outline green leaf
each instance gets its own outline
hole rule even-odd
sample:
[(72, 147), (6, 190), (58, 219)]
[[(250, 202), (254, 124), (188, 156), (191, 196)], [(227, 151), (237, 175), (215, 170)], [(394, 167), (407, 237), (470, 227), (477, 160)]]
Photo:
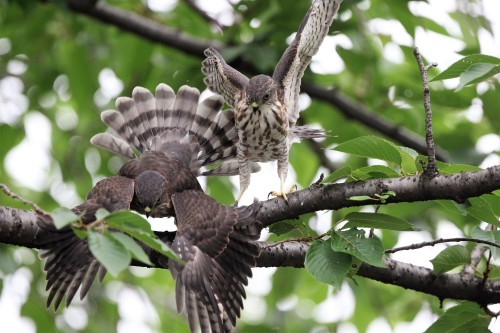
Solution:
[(67, 208), (62, 207), (55, 209), (51, 214), (51, 216), (54, 224), (57, 229), (61, 229), (66, 226), (79, 220), (79, 216), (69, 209)]
[[(498, 244), (500, 244), (500, 230), (483, 230), (478, 227), (474, 227), (472, 231), (471, 236), (473, 238), (491, 242)], [(497, 247), (491, 246), (484, 244), (478, 244), (482, 246), (490, 249), (495, 259), (500, 257), (500, 249)]]
[(141, 246), (129, 236), (125, 234), (117, 232), (111, 232), (110, 235), (121, 243), (128, 250), (132, 257), (148, 265), (153, 265), (145, 252)]
[(342, 229), (347, 229), (356, 227), (369, 228), (385, 229), (390, 230), (407, 231), (411, 231), (418, 230), (412, 226), (412, 224), (405, 220), (389, 215), (381, 213), (373, 213), (353, 212), (346, 215), (345, 219), (350, 222), (346, 223)]
[(125, 246), (120, 242), (110, 235), (110, 233), (106, 231), (102, 234), (93, 230), (89, 230), (88, 237), (88, 242), (89, 248), (93, 255), (106, 269), (109, 273), (115, 277), (129, 266), (131, 262), (131, 255)]
[(308, 272), (317, 280), (331, 285), (338, 289), (341, 288), (343, 280), (349, 271), (351, 263), (351, 256), (347, 254), (333, 251), (328, 241), (323, 241), (319, 240), (312, 243), (307, 252), (304, 265)]
[(332, 183), (341, 178), (349, 176), (351, 173), (351, 168), (347, 166), (341, 168), (336, 170), (326, 177), (322, 182), (324, 184)]
[(402, 160), (399, 152), (395, 145), (388, 141), (378, 137), (372, 136), (365, 136), (344, 142), (335, 147), (334, 150), (370, 158), (380, 159), (386, 161), (394, 163), (400, 167)]
[(373, 266), (381, 267), (385, 267), (382, 258), (384, 254), (384, 249), (379, 239), (377, 238), (364, 238), (365, 231), (356, 229), (351, 229), (346, 231), (332, 232), (331, 245), (334, 252), (343, 252), (351, 255)]
[(277, 223), (272, 224), (269, 228), (269, 231), (277, 235), (281, 235), (289, 232), (298, 228), (299, 227), (304, 225), (304, 221), (302, 217), (298, 218), (300, 219), (292, 219), (281, 221)]
[(489, 203), (484, 199), (480, 197), (472, 198), (467, 200), (468, 205), (465, 206), (466, 211), (472, 216), (476, 218), (481, 221), (489, 223), (498, 227), (500, 227), (500, 222), (494, 213)]
[(500, 65), (497, 65), (485, 63), (478, 63), (472, 65), (465, 71), (460, 75), (460, 79), (459, 84), (456, 89), (456, 91), (460, 90), (466, 85), (481, 82), (499, 73), (500, 73)]
[(110, 226), (118, 228), (127, 226), (131, 228), (137, 228), (144, 231), (148, 232), (152, 232), (151, 226), (147, 220), (140, 215), (128, 210), (121, 210), (115, 211), (106, 216), (105, 220)]
[(433, 272), (438, 275), (451, 270), (459, 266), (470, 263), (470, 255), (468, 251), (464, 246), (460, 245), (456, 245), (448, 247), (442, 251), (433, 259), (430, 261), (433, 265)]
[(384, 178), (390, 178), (399, 177), (400, 173), (397, 172), (391, 168), (383, 165), (371, 165), (373, 166), (368, 166), (357, 169), (352, 172), (352, 177), (361, 180), (373, 179)]
[(482, 170), (482, 169), (476, 166), (469, 165), (463, 164), (451, 164), (444, 167), (439, 167), (439, 172), (443, 174), (452, 174), (456, 173), (474, 171), (478, 171)]
[(96, 212), (95, 214), (96, 220), (103, 220), (111, 213), (104, 208), (99, 208)]
[(491, 318), (475, 303), (465, 302), (449, 309), (423, 333), (485, 333), (490, 332), (488, 328)]
[(156, 237), (156, 235), (152, 232), (150, 224), (144, 218), (137, 214), (127, 211), (118, 211), (110, 214), (105, 220), (110, 227), (121, 231), (129, 235), (145, 244), (161, 254), (177, 261), (182, 264), (183, 262), (166, 244)]
[(378, 200), (377, 198), (373, 198), (369, 196), (363, 195), (359, 196), (353, 196), (348, 198), (348, 200), (357, 201), (376, 200), (377, 202)]
[(451, 66), (431, 80), (432, 81), (444, 80), (459, 77), (463, 73), (467, 71), (472, 65), (477, 64), (483, 63), (487, 64), (500, 65), (500, 59), (492, 56), (477, 54), (473, 55), (467, 56), (460, 60), (452, 64)]

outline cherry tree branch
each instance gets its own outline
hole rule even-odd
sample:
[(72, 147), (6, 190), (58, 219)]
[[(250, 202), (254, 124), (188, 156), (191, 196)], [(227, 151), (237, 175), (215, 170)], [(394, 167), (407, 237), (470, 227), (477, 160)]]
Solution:
[(425, 118), (425, 127), (427, 150), (428, 161), (428, 165), (426, 166), (425, 171), (430, 177), (437, 173), (436, 164), (436, 158), (435, 145), (433, 137), (432, 128), (432, 112), (430, 98), (430, 89), (427, 75), (430, 68), (437, 66), (437, 63), (433, 63), (426, 66), (424, 65), (422, 57), (419, 50), (416, 46), (413, 51), (415, 57), (419, 68), (422, 80), (424, 100)]
[(500, 248), (500, 244), (496, 244), (496, 243), (484, 240), (479, 239), (462, 237), (456, 238), (447, 238), (445, 239), (441, 238), (436, 240), (409, 245), (391, 249), (385, 251), (386, 254), (395, 253), (400, 251), (413, 250), (418, 249), (429, 246), (432, 246), (443, 243), (456, 242), (470, 242), (487, 245), (495, 247)]
[[(67, 0), (68, 6), (71, 10), (96, 19), (104, 23), (116, 26), (124, 30), (158, 43), (162, 44), (168, 47), (172, 47), (189, 55), (204, 58), (203, 51), (210, 46), (222, 50), (228, 46), (216, 41), (210, 41), (195, 38), (184, 33), (167, 27), (152, 20), (136, 14), (92, 0)], [(373, 129), (423, 154), (427, 152), (425, 141), (417, 135), (383, 118), (374, 112), (344, 96), (340, 92), (302, 81), (302, 91), (313, 97), (324, 101), (336, 107), (346, 117), (360, 122), (369, 128)], [(238, 57), (229, 63), (242, 71), (255, 74), (260, 74), (253, 65), (242, 58)], [(447, 160), (446, 152), (436, 147), (436, 157), (443, 162)]]

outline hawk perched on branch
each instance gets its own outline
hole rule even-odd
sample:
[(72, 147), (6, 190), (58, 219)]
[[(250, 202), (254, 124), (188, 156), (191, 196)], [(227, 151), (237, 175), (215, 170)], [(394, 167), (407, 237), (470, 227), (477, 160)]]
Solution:
[[(244, 290), (259, 251), (257, 245), (251, 242), (259, 237), (261, 226), (254, 218), (259, 206), (258, 202), (246, 207), (223, 206), (205, 194), (196, 178), (202, 166), (226, 160), (235, 156), (237, 136), (232, 110), (219, 112), (224, 100), (219, 96), (213, 96), (198, 104), (199, 90), (186, 86), (181, 87), (176, 95), (169, 86), (160, 83), (154, 96), (146, 89), (137, 86), (133, 91), (132, 98), (120, 97), (116, 103), (118, 111), (110, 110), (102, 113), (102, 119), (119, 137), (106, 133), (99, 134), (90, 139), (93, 144), (129, 158), (117, 175), (100, 181), (91, 191), (86, 201), (72, 210), (83, 215), (83, 223), (87, 224), (95, 220), (95, 212), (102, 207), (110, 211), (129, 208), (152, 217), (175, 216), (178, 229), (170, 248), (185, 262), (184, 266), (165, 257), (165, 264), (169, 267), (176, 282), (176, 299), (179, 312), (185, 307), (192, 332), (199, 323), (202, 332), (228, 332), (232, 330), (243, 306)], [(39, 224), (45, 232), (41, 236), (42, 257), (48, 258), (45, 267), (47, 273), (48, 307), (53, 300), (56, 310), (65, 294), (68, 305), (78, 289), (82, 285), (80, 297), (84, 297), (97, 274), (102, 278), (106, 270), (92, 257), (86, 241), (79, 239), (69, 227), (57, 231), (49, 218), (39, 218)], [(208, 174), (217, 174), (237, 172), (230, 167), (217, 169)], [(140, 153), (139, 157), (135, 157), (134, 150)]]
[(278, 172), (281, 184), (280, 193), (273, 193), (277, 195), (281, 195), (286, 199), (286, 194), (283, 189), (288, 169), (288, 154), (290, 146), (295, 139), (323, 137), (325, 131), (312, 129), (304, 126), (300, 127), (295, 126), (300, 113), (298, 101), (301, 79), (312, 58), (317, 52), (328, 31), (341, 0), (314, 0), (300, 25), (295, 38), (284, 53), (276, 67), (272, 76), (262, 75), (255, 76), (250, 79), (225, 63), (221, 55), (213, 47), (205, 50), (206, 59), (202, 62), (202, 71), (205, 76), (204, 81), (210, 90), (223, 96), (226, 102), (235, 109), (235, 118), (239, 136), (238, 151), (238, 159), (240, 172), (240, 190), (237, 200), (238, 202), (249, 185), (250, 175), (249, 161), (254, 162), (278, 161)]

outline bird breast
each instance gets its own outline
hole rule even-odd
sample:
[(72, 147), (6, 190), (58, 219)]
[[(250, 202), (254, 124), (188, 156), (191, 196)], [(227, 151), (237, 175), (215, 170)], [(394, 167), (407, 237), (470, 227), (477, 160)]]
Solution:
[(247, 150), (249, 160), (260, 162), (270, 161), (276, 159), (281, 155), (288, 151), (288, 122), (286, 110), (278, 100), (271, 103), (265, 103), (261, 105), (258, 110), (254, 111), (251, 105), (247, 105), (246, 101), (244, 100), (239, 102), (236, 109), (236, 127), (238, 128), (239, 144)]

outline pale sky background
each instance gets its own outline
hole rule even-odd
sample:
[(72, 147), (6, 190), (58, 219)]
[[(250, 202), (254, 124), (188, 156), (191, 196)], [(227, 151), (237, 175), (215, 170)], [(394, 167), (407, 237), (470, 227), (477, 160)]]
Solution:
[[(52, 129), (50, 123), (42, 113), (32, 113), (24, 119), (26, 138), (6, 156), (4, 162), (9, 173), (20, 185), (38, 191), (48, 190), (62, 206), (72, 207), (83, 200), (76, 195), (72, 183), (64, 183), (60, 172), (49, 173), (51, 159), (49, 155), (52, 130), (67, 130), (75, 127), (79, 118), (76, 111), (67, 107), (56, 112), (56, 121), (59, 128)], [(417, 45), (425, 58), (438, 63), (441, 71), (462, 57), (457, 53), (466, 45), (460, 40), (460, 29), (450, 18), (447, 13), (455, 10), (456, 0), (430, 0), (429, 4), (421, 2), (410, 2), (411, 11), (417, 15), (428, 17), (442, 24), (456, 39), (417, 29), (415, 41), (405, 32), (399, 21), (378, 19), (369, 22), (368, 27), (372, 33), (386, 33), (392, 35), (393, 41), (384, 47), (384, 57), (395, 63), (402, 63), (403, 56), (398, 44), (409, 46)], [(118, 333), (154, 332), (162, 313), (156, 313), (147, 296), (143, 292), (128, 287), (118, 281), (112, 281), (104, 286), (103, 290), (110, 299), (118, 303), (120, 318), (117, 328)], [(0, 298), (0, 322), (5, 332), (32, 333), (36, 331), (32, 319), (20, 317), (20, 309), (26, 300), (31, 284), (31, 271), (21, 268), (6, 278)], [(295, 309), (297, 315), (307, 318), (313, 317), (320, 323), (330, 323), (349, 318), (354, 311), (354, 294), (346, 283), (340, 292), (330, 294), (319, 306), (293, 296), (277, 305), (282, 311)], [(29, 108), (22, 81), (13, 77), (0, 80), (0, 122), (15, 123)], [(242, 317), (249, 321), (258, 322), (262, 320), (267, 310), (261, 297), (270, 292), (272, 275), (277, 268), (256, 268), (247, 290), (248, 295)], [(317, 73), (333, 74), (341, 72), (344, 68), (342, 60), (335, 51), (335, 46), (339, 44), (346, 48), (352, 47), (350, 40), (341, 33), (335, 36), (327, 36), (317, 55), (313, 59), (311, 69)], [(251, 184), (240, 204), (250, 204), (255, 196), (264, 201), (270, 189), (279, 189), (279, 180), (275, 163), (262, 164), (262, 171), (253, 175)], [(500, 0), (483, 0), (486, 15), (490, 18), (494, 31), (494, 37), (484, 30), (480, 35), (481, 53), (500, 57)], [(398, 324), (393, 330), (383, 317), (372, 322), (367, 333), (391, 332), (400, 333), (418, 333), (423, 331), (437, 318), (427, 305), (412, 322)], [(100, 88), (95, 97), (96, 105), (103, 105), (121, 95), (130, 95), (123, 88), (123, 84), (110, 68), (102, 70), (99, 78)], [(62, 312), (58, 319), (59, 327), (70, 327), (76, 330), (84, 328), (89, 319), (82, 307), (83, 302), (73, 301), (73, 305)], [(413, 252), (399, 252), (391, 257), (398, 260), (432, 268), (430, 261), (445, 245), (420, 249)], [(476, 149), (490, 155), (482, 162), (481, 168), (500, 164), (500, 157), (492, 152), (500, 150), (500, 136), (492, 132), (478, 140)], [(231, 8), (226, 0), (198, 1), (199, 5), (223, 23), (231, 24)], [(397, 246), (432, 240), (427, 232), (401, 232)], [(330, 229), (331, 212), (318, 212), (310, 225), (320, 233)], [(439, 224), (438, 237), (464, 236), (449, 220)], [(87, 169), (93, 174), (98, 167), (100, 162), (98, 151), (91, 148), (85, 157)], [(54, 90), (60, 99), (69, 98), (67, 77), (61, 76), (54, 84)], [(152, 10), (169, 11), (177, 0), (148, 0), (148, 5)], [(20, 248), (15, 251), (15, 261), (29, 263), (37, 259), (30, 250)], [(482, 105), (474, 105), (463, 113), (471, 122), (479, 122), (482, 117)], [(7, 69), (13, 74), (22, 74), (27, 68), (23, 61), (12, 61)], [(9, 52), (11, 42), (2, 36), (0, 31), (0, 56)], [(339, 324), (338, 333), (357, 333), (357, 329), (350, 323)], [(325, 150), (333, 161), (341, 161), (346, 158), (343, 153)], [(296, 182), (295, 172), (290, 168), (286, 184), (286, 189)], [(140, 276), (147, 276), (149, 271), (132, 267), (131, 272)], [(301, 99), (302, 108), (307, 108), (311, 100), (304, 94)], [(500, 332), (500, 323), (498, 319), (490, 328), (495, 332)], [(236, 193), (239, 187), (238, 177), (231, 177)], [(446, 85), (453, 88), (458, 84), (457, 80), (447, 80)], [(156, 229), (164, 228), (161, 221), (151, 221)], [(56, 102), (48, 98), (44, 102), (49, 105)], [(327, 170), (320, 169), (315, 179)], [(251, 25), (258, 27), (258, 20), (254, 20)], [(205, 90), (201, 98), (211, 94)], [(96, 176), (94, 182), (98, 181), (101, 176)], [(368, 6), (368, 0), (361, 5)], [(498, 306), (492, 310), (500, 311)]]

